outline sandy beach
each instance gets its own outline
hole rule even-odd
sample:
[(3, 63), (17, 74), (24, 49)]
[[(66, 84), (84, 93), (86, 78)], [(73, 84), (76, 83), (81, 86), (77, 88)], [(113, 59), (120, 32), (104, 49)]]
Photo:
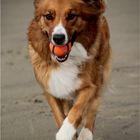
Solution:
[[(43, 91), (35, 80), (32, 67), (28, 56), (27, 41), (27, 35), (26, 35), (28, 26), (33, 16), (33, 0), (2, 0), (1, 5), (2, 9), (1, 14), (2, 23), (1, 30), (2, 37), (1, 38), (2, 43), (1, 52), (1, 140), (55, 140), (55, 134), (57, 131), (52, 114), (43, 94)], [(95, 140), (140, 140), (139, 133), (140, 135), (139, 106), (139, 98), (140, 74), (139, 70), (140, 66), (140, 62), (139, 33), (139, 17), (138, 9), (139, 7), (138, 0), (133, 1), (131, 0), (108, 0), (108, 6), (105, 14), (107, 17), (109, 23), (111, 35), (111, 44), (113, 51), (113, 63), (112, 74), (108, 88), (108, 90), (104, 93), (99, 111), (97, 117), (96, 125)]]

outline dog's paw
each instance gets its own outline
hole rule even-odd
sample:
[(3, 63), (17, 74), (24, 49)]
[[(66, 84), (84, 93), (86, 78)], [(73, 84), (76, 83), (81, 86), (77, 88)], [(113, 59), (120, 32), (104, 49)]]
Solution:
[(64, 121), (62, 126), (59, 130), (56, 135), (56, 140), (72, 140), (76, 132), (76, 130), (72, 124), (68, 121), (68, 119), (67, 117)]
[(78, 140), (93, 140), (93, 136), (92, 132), (88, 129), (86, 128), (82, 128), (82, 129), (79, 135)]

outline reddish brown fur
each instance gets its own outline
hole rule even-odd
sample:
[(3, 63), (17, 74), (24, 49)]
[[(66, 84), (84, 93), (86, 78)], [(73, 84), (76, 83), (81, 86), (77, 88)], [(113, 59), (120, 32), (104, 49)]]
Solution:
[[(105, 18), (102, 14), (105, 10), (105, 5), (103, 0), (99, 0), (95, 1), (91, 4), (88, 0), (70, 0), (69, 2), (66, 0), (35, 0), (35, 16), (30, 25), (28, 34), (29, 44), (29, 50), (36, 77), (39, 82), (45, 90), (47, 99), (55, 115), (56, 121), (58, 128), (60, 128), (65, 117), (68, 115), (69, 121), (77, 128), (82, 120), (85, 120), (85, 126), (91, 130), (94, 130), (94, 125), (96, 113), (99, 103), (101, 90), (104, 84), (107, 80), (110, 72), (111, 54), (111, 50), (109, 44), (109, 39), (110, 37), (107, 22)], [(62, 17), (62, 22), (66, 29), (70, 37), (72, 34), (73, 30), (77, 30), (77, 36), (76, 41), (82, 43), (86, 50), (87, 50), (88, 54), (93, 56), (93, 58), (87, 61), (80, 66), (81, 72), (79, 75), (83, 82), (83, 84), (80, 89), (76, 93), (76, 103), (72, 107), (68, 101), (64, 100), (57, 99), (49, 94), (47, 90), (50, 70), (59, 68), (59, 64), (55, 62), (51, 59), (51, 55), (49, 49), (49, 41), (46, 31), (50, 37), (52, 30), (59, 22)], [(74, 8), (74, 12), (78, 13), (80, 15), (75, 20), (71, 22), (66, 22), (65, 17), (68, 11)], [(56, 19), (53, 21), (46, 21), (42, 15), (45, 15), (48, 9), (52, 9), (56, 11)]]

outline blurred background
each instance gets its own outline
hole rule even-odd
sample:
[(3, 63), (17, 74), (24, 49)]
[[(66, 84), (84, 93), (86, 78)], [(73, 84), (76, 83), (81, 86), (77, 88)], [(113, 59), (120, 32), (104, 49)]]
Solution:
[[(1, 17), (2, 21), (1, 32), (2, 36), (1, 41), (2, 41), (1, 54), (1, 94), (2, 92), (1, 101), (1, 140), (54, 140), (55, 138), (56, 129), (52, 114), (44, 97), (42, 89), (39, 86), (34, 77), (33, 70), (28, 56), (27, 39), (27, 29), (33, 16), (33, 0), (2, 0), (1, 5)], [(140, 84), (139, 80), (140, 76), (139, 70), (140, 64), (139, 52), (140, 54), (139, 41), (139, 0), (108, 0), (108, 5), (105, 16), (106, 15), (109, 23), (111, 35), (111, 44), (113, 51), (113, 64), (112, 75), (108, 90), (106, 92), (103, 97), (103, 101), (97, 116), (96, 127), (95, 140), (139, 140), (139, 135), (140, 131), (139, 127), (140, 123), (139, 118), (139, 88)]]

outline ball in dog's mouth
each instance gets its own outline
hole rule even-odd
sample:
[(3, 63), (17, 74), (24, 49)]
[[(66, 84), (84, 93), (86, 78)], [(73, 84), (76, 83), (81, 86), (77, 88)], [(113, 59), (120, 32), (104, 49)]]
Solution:
[(62, 46), (58, 45), (53, 45), (51, 42), (49, 46), (50, 48), (51, 53), (52, 53), (58, 62), (62, 62), (66, 61), (68, 57), (71, 50), (72, 45), (71, 45), (70, 41), (69, 43), (65, 45), (60, 45)]

